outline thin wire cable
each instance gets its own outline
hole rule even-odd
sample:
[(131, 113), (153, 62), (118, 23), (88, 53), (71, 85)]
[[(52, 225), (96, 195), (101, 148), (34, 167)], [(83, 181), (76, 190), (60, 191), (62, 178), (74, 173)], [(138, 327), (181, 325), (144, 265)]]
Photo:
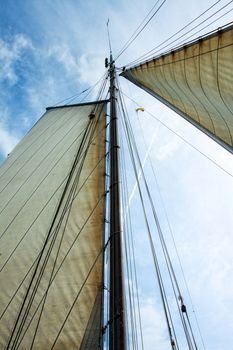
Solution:
[[(129, 40), (127, 42), (116, 56), (115, 58), (115, 62), (126, 50), (136, 39), (149, 23), (158, 12), (163, 5), (166, 1), (167, 0), (163, 0), (159, 7), (157, 8), (146, 22), (139, 31), (138, 33), (135, 32), (139, 29), (136, 29), (136, 30)], [(157, 1), (155, 5), (158, 5), (156, 4), (160, 1)], [(149, 16), (147, 15), (145, 18), (146, 18)], [(138, 28), (139, 28), (142, 26), (140, 25)], [(151, 9), (149, 13), (152, 11)], [(154, 5), (153, 9), (155, 7)], [(144, 18), (143, 22), (145, 20)]]
[[(30, 282), (23, 300), (10, 337), (8, 342), (7, 349), (11, 347), (12, 349), (16, 349), (17, 344), (28, 314), (33, 300), (38, 287), (38, 283), (42, 276), (40, 271), (39, 271), (39, 266), (48, 242), (49, 238), (51, 235), (51, 230), (54, 224), (62, 202), (65, 195), (74, 171), (76, 166), (76, 163), (79, 155), (78, 152), (72, 167), (64, 190), (57, 209), (48, 233), (42, 248), (40, 252), (40, 256), (38, 260)], [(39, 275), (35, 285), (27, 303), (27, 299), (31, 290), (34, 280), (38, 271)], [(87, 125), (86, 132), (87, 132), (90, 124)], [(25, 313), (23, 311), (26, 306)], [(22, 319), (20, 322), (20, 317)], [(85, 132), (84, 138), (86, 134)]]
[[(76, 158), (75, 159), (75, 163), (73, 164), (76, 164), (79, 158), (80, 151), (77, 154)], [(17, 335), (16, 333), (16, 337), (15, 336), (13, 347), (15, 343), (16, 345), (17, 343)], [(88, 125), (89, 126), (94, 123), (93, 122), (92, 123), (90, 119)], [(72, 169), (69, 177), (69, 178), (73, 176), (72, 171)], [(75, 165), (71, 168), (74, 169), (75, 169), (76, 166)], [(10, 343), (12, 338), (12, 335), (10, 341), (9, 339), (9, 345)], [(83, 142), (82, 141), (80, 146), (81, 147)], [(86, 138), (85, 134), (84, 133), (84, 138)], [(64, 192), (63, 193), (67, 192), (64, 189)], [(48, 240), (46, 240), (45, 243), (46, 244)], [(12, 333), (13, 336), (14, 331), (14, 329)], [(26, 315), (27, 313), (27, 309), (25, 314)], [(66, 185), (65, 189), (68, 187)], [(19, 331), (20, 331), (20, 326), (18, 331)], [(33, 276), (35, 275), (35, 271), (34, 273)], [(87, 129), (85, 130), (88, 130), (88, 126)], [(48, 237), (51, 235), (46, 236)], [(40, 255), (42, 256), (43, 253)], [(38, 262), (40, 261), (40, 258), (39, 260)], [(24, 304), (23, 302), (22, 306)], [(79, 149), (80, 150), (81, 148), (79, 148)], [(68, 200), (69, 202), (69, 197)], [(37, 269), (34, 270), (36, 271)], [(43, 251), (43, 249), (41, 250)], [(37, 264), (38, 267), (38, 263)], [(97, 123), (96, 124), (97, 126)], [(94, 129), (95, 131), (95, 128)], [(91, 134), (92, 136), (92, 133)], [(45, 245), (44, 246), (45, 248)], [(33, 278), (32, 279), (33, 281)], [(21, 308), (22, 310), (22, 307)], [(20, 316), (20, 313), (19, 314)], [(22, 326), (22, 323), (21, 324)], [(15, 330), (15, 327), (14, 328)], [(17, 333), (19, 334), (18, 332)]]
[[(133, 271), (131, 279), (135, 281), (135, 290), (138, 316), (140, 337), (141, 343), (141, 349), (144, 349), (142, 326), (140, 306), (139, 298), (138, 283), (137, 279), (136, 260), (135, 256), (133, 239), (132, 228), (130, 208), (127, 211), (128, 205), (129, 192), (128, 189), (128, 179), (126, 175), (126, 166), (125, 153), (122, 147), (121, 149), (121, 157), (122, 161), (121, 163), (122, 167), (122, 171), (121, 172), (123, 176), (123, 189), (124, 197), (123, 195), (124, 202), (123, 213), (125, 213), (123, 223), (125, 227), (124, 231), (124, 235), (128, 249), (130, 257), (130, 262), (132, 259), (132, 269)], [(123, 145), (123, 140), (121, 140), (121, 145)], [(120, 132), (120, 137), (123, 133), (124, 132)], [(121, 121), (121, 125), (123, 129), (122, 123)], [(131, 242), (131, 246), (130, 248), (130, 244)]]
[[(30, 282), (25, 295), (15, 324), (8, 344), (8, 348), (12, 345), (12, 350), (16, 348), (20, 335), (22, 331), (28, 315), (35, 296), (37, 291), (44, 272), (51, 252), (57, 237), (61, 225), (63, 221), (64, 216), (64, 212), (66, 212), (67, 204), (70, 200), (70, 196), (72, 192), (70, 192), (66, 201), (62, 214), (56, 227), (56, 231), (54, 236), (51, 242), (43, 262), (43, 255), (46, 250), (52, 230), (60, 210), (62, 204), (71, 181), (79, 159), (80, 152), (90, 131), (90, 120), (89, 122), (84, 135), (72, 167), (65, 187), (61, 198), (52, 222), (46, 238), (42, 248), (40, 252), (40, 256), (37, 263)], [(42, 260), (42, 266), (40, 267), (38, 266)], [(33, 286), (34, 279), (36, 281), (34, 287)], [(16, 333), (14, 339), (13, 339), (14, 333)], [(23, 312), (24, 307), (25, 307), (25, 311)], [(31, 287), (33, 288), (31, 293)], [(11, 339), (13, 341), (11, 345)], [(27, 300), (29, 295), (29, 300)], [(20, 317), (22, 319), (20, 322)]]
[[(181, 296), (182, 295), (178, 283), (172, 264), (166, 245), (161, 228), (157, 214), (154, 206), (152, 198), (150, 194), (147, 182), (145, 176), (144, 172), (139, 156), (137, 149), (136, 143), (130, 123), (129, 119), (127, 119), (129, 120), (124, 122), (128, 123), (129, 131), (131, 135), (131, 137), (140, 168), (140, 170), (142, 173), (147, 193), (150, 203), (155, 221), (159, 235), (160, 240), (164, 255), (171, 281), (178, 308), (179, 312), (180, 313), (180, 311), (178, 303), (178, 299), (183, 300)], [(181, 318), (182, 324), (184, 321), (184, 329), (186, 336), (187, 342), (191, 348), (194, 346), (196, 349), (196, 344), (192, 329), (190, 324), (191, 335), (189, 335), (189, 333), (185, 323), (185, 320), (182, 320), (182, 315), (180, 314)], [(178, 298), (177, 296), (174, 287), (176, 286), (178, 293)], [(174, 286), (173, 281), (173, 279), (175, 284)], [(126, 118), (128, 118), (127, 116), (126, 114)]]
[[(121, 102), (122, 107), (121, 109), (124, 122), (124, 128), (128, 146), (136, 180), (143, 212), (145, 222), (150, 246), (156, 273), (159, 289), (163, 307), (164, 313), (168, 331), (170, 341), (172, 349), (179, 348), (178, 342), (171, 314), (170, 308), (168, 302), (167, 296), (164, 285), (156, 252), (154, 245), (146, 211), (145, 205), (142, 192), (141, 186), (138, 180), (136, 163), (135, 161), (134, 154), (130, 138), (129, 132), (126, 121), (125, 111)], [(174, 339), (173, 337), (174, 334)]]
[(103, 75), (101, 75), (101, 76), (94, 84), (87, 88), (82, 91), (72, 95), (72, 96), (66, 98), (55, 103), (54, 106), (60, 106), (58, 105), (62, 104), (67, 101), (67, 104), (65, 105), (68, 105), (68, 100), (69, 102), (69, 103), (80, 96), (86, 92), (88, 92), (88, 94), (84, 96), (84, 99), (88, 96), (93, 89), (99, 84), (108, 73), (108, 72), (105, 71)]
[[(175, 135), (189, 146), (195, 150), (207, 159), (212, 163), (218, 168), (222, 171), (228, 175), (233, 178), (233, 174), (232, 174), (227, 170), (220, 165), (215, 161), (204, 153), (191, 143), (184, 138), (184, 137), (179, 134), (153, 114), (147, 110), (145, 108), (145, 112), (154, 119)], [(141, 105), (131, 98), (120, 89), (120, 92), (129, 99), (133, 102), (139, 107), (141, 107)]]
[(222, 0), (219, 0), (217, 1), (202, 13), (195, 18), (186, 25), (162, 42), (152, 49), (135, 60), (126, 65), (126, 67), (133, 64), (137, 64), (135, 63), (142, 60), (142, 59), (146, 59), (146, 57), (157, 49), (164, 44), (188, 27), (193, 23), (196, 21), (209, 11), (221, 1)]
[[(124, 233), (123, 237), (124, 241), (124, 246), (126, 261), (126, 267), (128, 280), (128, 284), (127, 284), (129, 296), (130, 311), (132, 327), (132, 336), (133, 348), (138, 349), (138, 331), (136, 313), (135, 298), (134, 293), (135, 295), (135, 290), (134, 281), (135, 277), (133, 275), (132, 258), (132, 254), (130, 249), (129, 240), (129, 225), (128, 220), (124, 220), (123, 223)], [(125, 168), (125, 162), (123, 152), (121, 153), (121, 165), (122, 187), (122, 208), (124, 213), (127, 203), (127, 191), (126, 186), (127, 180)], [(120, 138), (120, 145), (124, 144)], [(121, 132), (120, 135), (121, 138)], [(122, 147), (121, 150), (122, 151)]]
[[(75, 197), (75, 193), (77, 189), (79, 182), (80, 175), (82, 171), (90, 144), (89, 140), (89, 144), (85, 151), (85, 156), (84, 156), (80, 165), (77, 173), (73, 182), (73, 184), (70, 190), (69, 195), (67, 200), (67, 204), (64, 210), (66, 214), (66, 217), (60, 240), (55, 258), (50, 276), (49, 283), (45, 293), (45, 295), (39, 315), (36, 327), (31, 345), (31, 350), (33, 347), (34, 343), (37, 333), (46, 301), (49, 291), (50, 286), (52, 279), (53, 273), (54, 273), (57, 261), (63, 241), (69, 217), (71, 211), (72, 205), (73, 204), (69, 205), (70, 202), (73, 203)], [(57, 229), (58, 234), (61, 227), (61, 224)], [(60, 223), (62, 224), (63, 219)], [(50, 252), (51, 254), (52, 250), (52, 248)], [(96, 124), (97, 125), (98, 121)], [(91, 135), (90, 138), (91, 140)]]
[(157, 0), (151, 9), (144, 18), (138, 26), (130, 37), (127, 41), (123, 46), (119, 52), (117, 53), (116, 57), (123, 51), (125, 47), (130, 41), (137, 33), (138, 29), (139, 31), (141, 27), (142, 27), (144, 23), (150, 15), (151, 13), (155, 8), (159, 2), (161, 0)]
[[(6, 306), (1, 315), (0, 314), (0, 319), (3, 317), (6, 311), (10, 304), (13, 300), (20, 288), (23, 284), (34, 266), (36, 263), (39, 257), (40, 253), (39, 253), (28, 271), (21, 282), (18, 286), (15, 292), (12, 296), (9, 302)], [(74, 199), (76, 199), (85, 185), (99, 165), (104, 160), (105, 156), (103, 158), (99, 160), (99, 161), (91, 171), (88, 175), (84, 182), (82, 184), (78, 191), (75, 195)], [(67, 179), (68, 175), (67, 176), (61, 183), (54, 194), (56, 193), (58, 189), (62, 186)], [(95, 138), (93, 138), (92, 141), (93, 142)], [(69, 208), (68, 206), (67, 211)], [(53, 231), (52, 236), (54, 233)], [(45, 206), (44, 208), (46, 208)], [(52, 197), (51, 198), (52, 200)], [(46, 204), (47, 206), (47, 203)]]
[[(195, 313), (193, 302), (188, 285), (185, 275), (180, 256), (178, 250), (173, 232), (168, 215), (165, 204), (162, 194), (158, 179), (158, 178), (154, 169), (154, 166), (151, 159), (150, 154), (148, 154), (148, 157), (149, 161), (158, 191), (162, 207), (164, 212), (168, 227), (172, 240), (175, 250), (179, 264), (180, 268), (182, 274), (186, 289), (188, 293), (189, 298), (192, 309), (197, 327), (199, 333), (203, 348), (206, 349), (203, 337), (201, 331), (198, 319), (197, 320), (196, 311)], [(146, 141), (141, 123), (140, 119), (137, 114), (138, 123), (139, 123), (145, 146), (147, 147), (146, 142)]]
[[(59, 229), (63, 220), (65, 214), (67, 210), (67, 206), (66, 204), (63, 210), (63, 213), (58, 223), (58, 225), (56, 229), (57, 234), (55, 235), (54, 236), (53, 240), (50, 245), (50, 247), (47, 254), (46, 255), (44, 262), (41, 268), (42, 269), (44, 270), (45, 269), (45, 265), (47, 262), (50, 254), (52, 250), (52, 248), (55, 242), (56, 237), (59, 231)], [(73, 190), (71, 188), (71, 192), (70, 190), (69, 195), (66, 203), (70, 202), (69, 201), (70, 195), (72, 195)], [(41, 275), (41, 271), (39, 277), (38, 275), (39, 280), (38, 280), (39, 282), (42, 277), (43, 272), (43, 270)], [(79, 167), (78, 172), (80, 175), (81, 170)], [(89, 146), (91, 144), (90, 140), (89, 142)], [(35, 292), (32, 296), (35, 295), (36, 291)], [(92, 130), (92, 134), (93, 136), (93, 132)], [(37, 284), (38, 286), (40, 285), (38, 284)], [(18, 344), (14, 345), (17, 346), (17, 345)], [(35, 287), (37, 288), (36, 285)], [(96, 124), (97, 126), (97, 123)]]
[[(189, 33), (200, 26), (214, 16), (225, 8), (232, 3), (232, 0), (226, 4), (209, 16), (189, 30), (177, 38), (170, 42), (169, 42), (174, 37), (185, 29), (201, 17), (218, 4), (220, 0), (219, 0), (211, 6), (201, 14), (178, 31), (167, 39), (162, 42), (146, 53), (141, 56), (137, 59), (131, 62), (124, 67), (128, 67), (134, 65), (136, 65), (139, 61), (141, 65), (143, 63), (140, 61), (149, 59), (155, 55), (157, 53), (164, 50), (166, 48), (172, 44), (183, 38)], [(206, 28), (218, 20), (223, 16), (227, 14), (229, 12), (226, 12), (226, 13), (212, 22), (208, 24), (199, 31), (199, 32)], [(182, 40), (188, 41), (187, 40), (191, 37), (198, 33), (194, 33), (189, 37)], [(167, 43), (168, 41), (169, 43), (163, 46), (162, 45), (166, 43)], [(177, 44), (178, 47), (181, 44)]]

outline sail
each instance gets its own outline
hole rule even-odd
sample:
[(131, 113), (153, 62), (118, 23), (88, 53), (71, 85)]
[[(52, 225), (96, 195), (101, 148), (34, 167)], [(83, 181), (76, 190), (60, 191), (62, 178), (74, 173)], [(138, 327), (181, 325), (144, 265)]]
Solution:
[(101, 325), (102, 256), (103, 252), (104, 208), (105, 189), (104, 184), (105, 162), (105, 100), (98, 103), (48, 108), (46, 112), (10, 155), (0, 169), (0, 283), (1, 287), (0, 310), (0, 349), (85, 349), (98, 348)]
[(233, 27), (232, 25), (225, 28), (166, 54), (153, 59), (138, 66), (125, 70), (122, 74), (123, 76), (147, 91), (174, 110), (190, 122), (210, 136), (216, 141), (232, 152), (233, 150), (233, 39)]

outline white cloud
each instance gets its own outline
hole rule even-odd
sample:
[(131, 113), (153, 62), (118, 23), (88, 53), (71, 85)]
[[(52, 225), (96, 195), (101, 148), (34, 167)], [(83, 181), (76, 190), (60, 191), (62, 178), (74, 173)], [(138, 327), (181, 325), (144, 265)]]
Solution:
[(19, 141), (19, 139), (15, 136), (13, 136), (1, 123), (0, 126), (0, 152), (3, 153), (4, 156), (7, 156), (12, 150)]
[(7, 41), (0, 39), (0, 61), (1, 67), (0, 76), (0, 80), (6, 80), (12, 84), (16, 83), (18, 79), (17, 74), (15, 70), (15, 65), (22, 57), (23, 51), (27, 48), (32, 48), (32, 44), (29, 38), (26, 36), (22, 34), (18, 34), (14, 36), (14, 37)]
[(55, 45), (51, 46), (45, 54), (50, 57), (52, 57), (64, 66), (65, 71), (69, 74), (77, 74), (78, 67), (78, 63), (76, 59), (72, 53), (71, 52), (68, 46), (64, 43), (60, 44), (62, 45)]
[(99, 80), (104, 71), (104, 61), (102, 55), (99, 54), (99, 55), (93, 52), (82, 54), (79, 60), (78, 73), (79, 71), (79, 77), (81, 81), (87, 84), (91, 85), (95, 84), (97, 80)]
[(159, 311), (155, 301), (153, 298), (145, 298), (141, 300), (141, 315), (143, 328), (143, 332), (144, 348), (149, 349), (157, 348), (161, 350), (167, 350), (169, 341), (168, 340), (168, 334), (165, 322), (163, 315)]
[(170, 138), (170, 140), (163, 145), (160, 146), (157, 150), (155, 155), (158, 160), (161, 161), (165, 161), (167, 158), (172, 157), (181, 145), (181, 143), (178, 137), (174, 136)]

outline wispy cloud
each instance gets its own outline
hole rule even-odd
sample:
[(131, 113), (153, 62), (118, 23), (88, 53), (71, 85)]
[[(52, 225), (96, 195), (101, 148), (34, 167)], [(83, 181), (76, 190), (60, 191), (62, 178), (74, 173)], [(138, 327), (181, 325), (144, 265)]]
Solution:
[(181, 145), (181, 143), (178, 137), (174, 136), (170, 138), (170, 140), (163, 145), (163, 144), (157, 149), (156, 154), (154, 152), (154, 156), (160, 161), (164, 161), (168, 159), (167, 158), (174, 156), (174, 155), (177, 151)]
[(19, 141), (19, 137), (18, 139), (15, 135), (14, 137), (11, 132), (5, 128), (1, 123), (0, 125), (0, 152), (6, 157), (12, 150)]
[(21, 60), (25, 49), (32, 48), (31, 40), (26, 36), (22, 34), (17, 34), (7, 40), (0, 39), (0, 62), (1, 66), (0, 75), (0, 80), (7, 80), (9, 83), (14, 84), (18, 81), (18, 78), (15, 67), (16, 63)]
[(45, 56), (50, 57), (51, 57), (62, 65), (67, 73), (72, 75), (76, 73), (77, 75), (78, 67), (78, 63), (77, 59), (71, 52), (69, 47), (64, 43), (60, 44), (62, 45), (54, 45), (50, 47), (49, 47), (48, 51), (44, 51)]

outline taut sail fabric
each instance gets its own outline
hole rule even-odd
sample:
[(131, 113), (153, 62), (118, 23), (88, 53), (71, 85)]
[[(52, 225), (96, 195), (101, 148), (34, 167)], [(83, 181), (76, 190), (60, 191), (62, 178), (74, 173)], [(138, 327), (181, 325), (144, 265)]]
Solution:
[(0, 169), (0, 284), (1, 288), (0, 305), (0, 349), (83, 349), (83, 345), (89, 338), (86, 349), (98, 348), (101, 325), (102, 256), (103, 248), (104, 209), (105, 137), (105, 101), (94, 104), (77, 105), (49, 109), (9, 156)]
[(123, 76), (150, 93), (177, 112), (186, 119), (206, 133), (232, 152), (233, 150), (233, 26), (229, 26), (224, 29), (196, 41), (190, 44), (142, 64), (127, 70), (122, 73)]

